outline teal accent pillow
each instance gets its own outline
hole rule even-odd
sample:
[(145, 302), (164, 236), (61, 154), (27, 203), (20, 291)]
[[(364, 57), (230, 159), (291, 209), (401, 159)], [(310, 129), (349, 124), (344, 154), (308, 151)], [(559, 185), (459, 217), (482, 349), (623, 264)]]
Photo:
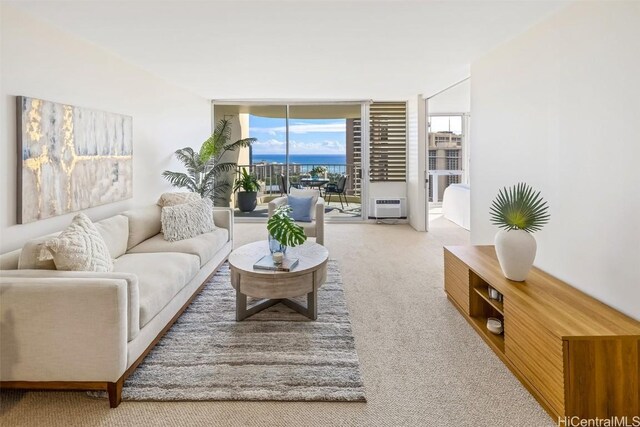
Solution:
[(290, 215), (295, 221), (306, 222), (312, 222), (311, 211), (313, 207), (312, 205), (314, 198), (313, 196), (306, 196), (308, 197), (300, 196), (296, 196), (288, 195), (288, 204), (292, 209)]

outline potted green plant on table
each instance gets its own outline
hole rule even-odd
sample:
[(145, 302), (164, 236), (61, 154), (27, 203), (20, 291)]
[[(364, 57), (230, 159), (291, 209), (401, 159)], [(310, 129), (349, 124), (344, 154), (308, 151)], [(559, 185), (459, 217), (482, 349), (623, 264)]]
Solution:
[(261, 188), (256, 176), (253, 174), (248, 172), (246, 168), (242, 168), (241, 172), (235, 183), (234, 190), (238, 192), (238, 200), (237, 198), (238, 209), (242, 212), (251, 212), (257, 207), (257, 195)]
[(226, 177), (227, 173), (237, 170), (237, 163), (223, 160), (224, 155), (244, 147), (248, 147), (257, 139), (253, 138), (241, 139), (230, 143), (232, 129), (230, 120), (222, 119), (218, 123), (212, 135), (203, 143), (198, 152), (189, 146), (175, 151), (176, 158), (186, 167), (186, 173), (166, 170), (161, 175), (174, 186), (180, 188), (185, 188), (192, 192), (198, 193), (201, 197), (212, 199), (215, 206), (228, 206), (229, 202), (227, 194), (231, 186)]
[(267, 227), (269, 234), (269, 247), (272, 254), (278, 252), (285, 253), (288, 247), (294, 247), (302, 244), (306, 241), (307, 237), (302, 227), (295, 223), (289, 214), (292, 210), (290, 206), (286, 205), (277, 208), (267, 222)]
[(324, 166), (316, 166), (309, 171), (309, 173), (313, 178), (317, 178), (321, 176), (325, 178), (326, 178), (327, 168)]
[(502, 229), (495, 235), (495, 249), (502, 271), (506, 278), (515, 281), (524, 281), (534, 262), (537, 248), (536, 240), (531, 233), (538, 231), (549, 221), (548, 207), (546, 202), (540, 196), (540, 192), (535, 192), (528, 184), (520, 183), (509, 188), (504, 188), (500, 190), (490, 209), (491, 222)]

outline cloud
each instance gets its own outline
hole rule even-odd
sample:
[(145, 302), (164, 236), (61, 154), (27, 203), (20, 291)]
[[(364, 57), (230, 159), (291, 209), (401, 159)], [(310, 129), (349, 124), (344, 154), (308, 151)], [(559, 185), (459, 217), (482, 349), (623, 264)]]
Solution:
[(261, 153), (263, 154), (272, 153), (276, 154), (285, 153), (286, 149), (286, 145), (285, 141), (281, 141), (276, 139), (270, 139), (268, 140), (258, 140), (252, 144), (252, 149), (254, 153)]
[[(346, 133), (346, 121), (340, 121), (340, 122), (317, 124), (303, 122), (291, 124), (289, 127), (290, 134), (328, 133)], [(251, 127), (249, 132), (264, 133), (274, 136), (278, 133), (283, 133), (287, 130), (285, 126), (279, 126), (277, 127)]]
[[(332, 140), (315, 141), (313, 142), (290, 140), (290, 154), (346, 154), (346, 144), (343, 142)], [(253, 154), (285, 154), (286, 150), (286, 146), (285, 141), (274, 139), (258, 141), (252, 144)]]

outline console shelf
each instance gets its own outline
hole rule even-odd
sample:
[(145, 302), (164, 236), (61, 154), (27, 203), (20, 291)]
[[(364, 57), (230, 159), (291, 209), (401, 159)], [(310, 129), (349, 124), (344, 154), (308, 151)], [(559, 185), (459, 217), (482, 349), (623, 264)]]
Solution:
[(490, 305), (504, 317), (504, 309), (503, 302), (498, 301), (490, 298), (489, 294), (488, 287), (475, 287), (474, 290), (480, 297)]
[[(539, 402), (555, 421), (560, 417), (578, 417), (582, 419), (625, 417), (631, 419), (640, 415), (640, 322), (626, 316), (538, 269), (533, 268), (525, 282), (513, 282), (503, 277), (493, 246), (449, 246), (444, 250), (445, 278), (445, 290), (450, 300), (476, 331)], [(495, 317), (503, 321), (504, 331), (500, 336), (489, 332), (486, 326), (488, 317)], [(503, 302), (489, 298), (489, 286), (502, 294)]]

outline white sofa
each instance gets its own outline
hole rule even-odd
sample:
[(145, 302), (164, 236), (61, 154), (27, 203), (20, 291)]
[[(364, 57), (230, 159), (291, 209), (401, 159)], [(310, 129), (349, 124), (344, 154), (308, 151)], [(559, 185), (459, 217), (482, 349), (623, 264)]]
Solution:
[(0, 256), (0, 312), (2, 348), (0, 352), (0, 388), (108, 390), (111, 408), (120, 404), (122, 384), (202, 288), (207, 280), (227, 258), (233, 248), (233, 210), (216, 207), (213, 212), (216, 230), (190, 239), (174, 242), (165, 241), (160, 231), (161, 207), (154, 205), (129, 211), (95, 223), (115, 260), (114, 271), (109, 273), (74, 272), (43, 269), (18, 269), (21, 249)]

